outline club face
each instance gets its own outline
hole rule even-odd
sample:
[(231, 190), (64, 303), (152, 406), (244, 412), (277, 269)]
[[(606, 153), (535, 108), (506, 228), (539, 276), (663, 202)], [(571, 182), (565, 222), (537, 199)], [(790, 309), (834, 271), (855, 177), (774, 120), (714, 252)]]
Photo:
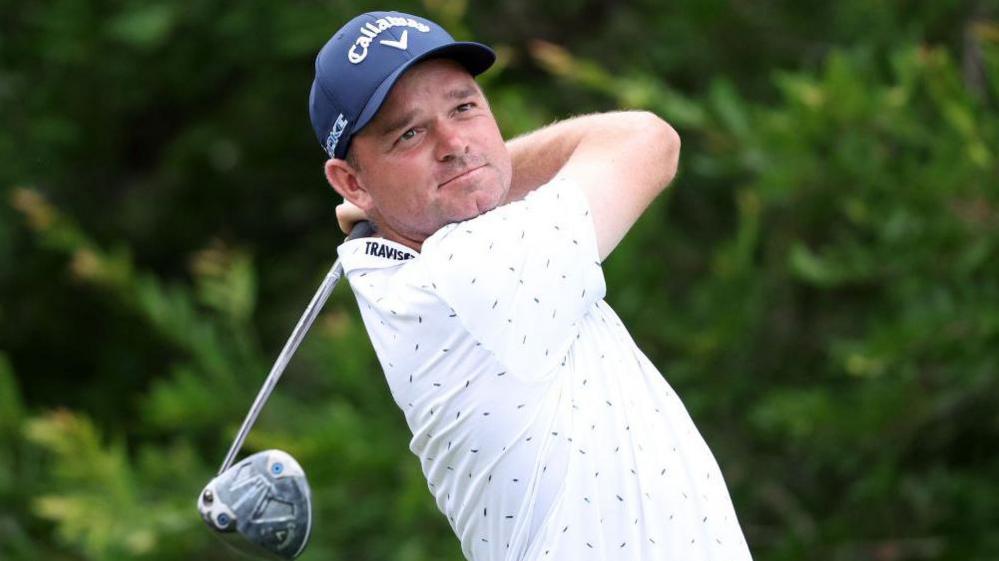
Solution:
[(311, 492), (303, 470), (293, 457), (281, 450), (269, 450), (250, 455), (210, 481), (198, 498), (198, 510), (210, 528), (220, 533), (225, 540), (243, 552), (280, 559), (294, 559), (303, 551), (308, 542), (312, 524)]

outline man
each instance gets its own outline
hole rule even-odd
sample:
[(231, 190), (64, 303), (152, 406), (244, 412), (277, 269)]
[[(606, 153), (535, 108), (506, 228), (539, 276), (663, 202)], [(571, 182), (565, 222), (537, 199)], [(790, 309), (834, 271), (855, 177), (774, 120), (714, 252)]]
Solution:
[(418, 456), (431, 491), (470, 560), (739, 560), (751, 558), (719, 469), (678, 398), (605, 303), (601, 264), (676, 172), (680, 143), (674, 130), (656, 116), (638, 111), (572, 118), (504, 144), (484, 94), (472, 78), (492, 65), (494, 53), (481, 44), (456, 42), (434, 22), (406, 14), (377, 12), (359, 16), (340, 29), (318, 54), (309, 110), (318, 138), (330, 157), (324, 167), (329, 184), (353, 206), (339, 209), (344, 221), (365, 217), (375, 223), (379, 236), (345, 242), (338, 250), (390, 388), (413, 433), (410, 449)]

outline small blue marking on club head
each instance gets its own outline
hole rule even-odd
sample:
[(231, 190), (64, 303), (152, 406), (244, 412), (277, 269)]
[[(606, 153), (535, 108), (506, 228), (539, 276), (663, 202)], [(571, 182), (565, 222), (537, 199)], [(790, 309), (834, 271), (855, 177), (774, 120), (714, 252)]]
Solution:
[(272, 467), (272, 472), (273, 474), (278, 475), (282, 473), (283, 469), (283, 465), (280, 463), (275, 463)]
[(218, 515), (217, 520), (217, 521), (219, 525), (224, 527), (228, 525), (230, 520), (228, 515), (223, 513)]

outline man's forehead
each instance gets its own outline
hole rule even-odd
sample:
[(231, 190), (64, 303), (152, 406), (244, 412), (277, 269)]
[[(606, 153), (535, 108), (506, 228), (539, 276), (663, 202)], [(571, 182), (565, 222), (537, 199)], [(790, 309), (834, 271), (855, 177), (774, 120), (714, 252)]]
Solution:
[[(407, 71), (394, 86), (382, 106), (370, 122), (368, 128), (379, 130), (392, 130), (391, 122), (397, 121), (401, 116), (419, 110), (421, 106), (418, 96), (426, 91), (415, 90), (413, 82), (420, 79), (419, 88), (430, 90), (431, 95), (454, 99), (462, 99), (483, 93), (472, 76), (461, 64), (449, 59), (432, 59), (420, 63)], [(421, 80), (426, 74), (433, 74), (432, 78)]]

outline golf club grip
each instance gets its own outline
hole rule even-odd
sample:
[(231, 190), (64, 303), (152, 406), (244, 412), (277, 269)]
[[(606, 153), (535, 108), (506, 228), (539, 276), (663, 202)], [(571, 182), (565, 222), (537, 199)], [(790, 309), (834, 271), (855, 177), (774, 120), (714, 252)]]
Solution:
[[(294, 353), (343, 274), (343, 268), (338, 258), (324, 279), (289, 337), (256, 397), (220, 468), (218, 473), (221, 474), (232, 465), (248, 434)], [(347, 240), (370, 236), (375, 231), (373, 225), (368, 221), (360, 221), (353, 226)]]
[(346, 239), (348, 241), (358, 238), (369, 237), (376, 232), (374, 224), (367, 220), (363, 220), (356, 223), (352, 226), (351, 230)]

